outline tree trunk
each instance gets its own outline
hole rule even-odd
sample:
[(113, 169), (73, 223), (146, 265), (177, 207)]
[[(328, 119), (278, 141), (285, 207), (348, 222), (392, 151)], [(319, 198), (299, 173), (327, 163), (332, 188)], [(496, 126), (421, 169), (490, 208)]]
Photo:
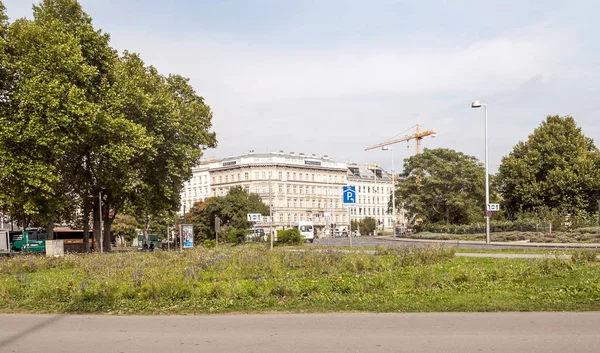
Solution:
[(101, 220), (99, 217), (98, 205), (97, 202), (94, 202), (92, 208), (93, 213), (92, 217), (93, 221), (93, 243), (94, 251), (100, 251), (100, 236)]
[(110, 207), (108, 201), (104, 201), (102, 205), (102, 210), (103, 232), (103, 251), (107, 252), (111, 251), (111, 229), (112, 223), (114, 219), (110, 217)]
[(89, 212), (90, 214), (89, 204), (86, 202), (84, 202), (83, 209), (83, 214), (82, 218), (83, 224), (83, 229), (84, 235), (83, 239), (85, 252), (88, 253), (90, 252), (89, 233)]
[(46, 233), (46, 239), (49, 240), (54, 240), (54, 223), (53, 221), (49, 221), (47, 226)]

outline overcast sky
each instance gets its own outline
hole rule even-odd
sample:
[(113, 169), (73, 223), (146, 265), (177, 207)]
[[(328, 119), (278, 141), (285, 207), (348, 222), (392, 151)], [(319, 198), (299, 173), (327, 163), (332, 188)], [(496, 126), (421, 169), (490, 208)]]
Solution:
[[(490, 164), (492, 173), (519, 140), (525, 140), (547, 115), (573, 115), (587, 136), (600, 143), (600, 41), (596, 37), (600, 30), (600, 1), (516, 0), (488, 1), (446, 0), (401, 1), (381, 0), (169, 0), (81, 0), (84, 10), (92, 16), (95, 26), (111, 34), (112, 45), (120, 51), (127, 49), (141, 54), (142, 58), (165, 74), (176, 73), (189, 77), (198, 93), (203, 96), (214, 112), (213, 125), (220, 143), (217, 149), (207, 151), (208, 156), (224, 157), (250, 150), (326, 154), (338, 161), (378, 163), (390, 169), (391, 153), (378, 150), (363, 152), (366, 147), (400, 135), (416, 124), (438, 131), (437, 139), (423, 139), (423, 146), (452, 148), (477, 157), (484, 162), (484, 111), (469, 108), (471, 101), (477, 99), (489, 104), (489, 132)], [(31, 16), (31, 0), (3, 0), (11, 19)], [(414, 142), (395, 144), (396, 171), (400, 169), (403, 159), (414, 153)]]

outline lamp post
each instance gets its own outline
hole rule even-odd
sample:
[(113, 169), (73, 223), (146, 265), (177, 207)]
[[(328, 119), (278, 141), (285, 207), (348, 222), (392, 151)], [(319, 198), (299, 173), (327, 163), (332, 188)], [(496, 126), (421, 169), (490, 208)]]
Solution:
[(388, 146), (384, 146), (381, 150), (390, 150), (392, 154), (392, 171), (391, 169), (392, 175), (392, 214), (393, 218), (392, 220), (393, 226), (393, 236), (395, 239), (396, 235), (396, 218), (395, 197), (395, 180), (394, 159), (394, 155), (393, 148)]
[(486, 229), (486, 243), (491, 243), (490, 228), (489, 205), (489, 174), (488, 151), (488, 129), (487, 104), (483, 104), (476, 100), (477, 101), (472, 102), (471, 108), (477, 108), (484, 107), (485, 115), (485, 188), (486, 198), (485, 203), (486, 203), (485, 207)]

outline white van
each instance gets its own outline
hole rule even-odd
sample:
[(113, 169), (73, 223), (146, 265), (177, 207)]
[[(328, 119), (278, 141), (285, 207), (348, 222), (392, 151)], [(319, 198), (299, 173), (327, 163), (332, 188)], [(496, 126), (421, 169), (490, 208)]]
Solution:
[(299, 231), (302, 236), (310, 242), (312, 243), (314, 239), (314, 227), (312, 223), (313, 222), (305, 221), (300, 221), (296, 227)]

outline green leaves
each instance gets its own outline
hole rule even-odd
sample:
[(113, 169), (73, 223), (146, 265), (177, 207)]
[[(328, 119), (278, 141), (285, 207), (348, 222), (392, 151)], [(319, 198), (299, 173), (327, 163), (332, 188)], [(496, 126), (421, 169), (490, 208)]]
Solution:
[(150, 217), (171, 214), (178, 207), (181, 188), (202, 156), (201, 146), (216, 147), (216, 135), (210, 131), (212, 115), (210, 109), (191, 87), (188, 79), (178, 75), (162, 76), (153, 66), (146, 66), (139, 55), (125, 52), (120, 57), (109, 43), (109, 36), (93, 27), (91, 18), (76, 0), (42, 0), (34, 9), (34, 20), (20, 19), (8, 25), (4, 7), (0, 2), (0, 156), (0, 206), (13, 214), (30, 215), (43, 221), (55, 221), (68, 218), (77, 204), (98, 214), (97, 197), (100, 192), (104, 197), (102, 215), (106, 232), (110, 232), (111, 222), (125, 206), (143, 223)]
[(201, 238), (215, 238), (214, 223), (216, 215), (221, 218), (221, 227), (245, 230), (251, 228), (251, 223), (247, 221), (247, 213), (259, 213), (265, 215), (269, 214), (269, 207), (263, 203), (259, 195), (246, 192), (242, 187), (233, 187), (226, 196), (211, 198), (204, 202), (196, 203), (187, 215), (188, 222), (193, 223)]
[(600, 155), (592, 140), (584, 136), (572, 117), (549, 116), (530, 136), (527, 141), (518, 143), (510, 154), (503, 158), (498, 175), (498, 185), (503, 197), (503, 206), (512, 217), (521, 212), (537, 212), (542, 209), (553, 209), (561, 213), (594, 212), (597, 206), (596, 198), (600, 185)]
[(484, 167), (478, 162), (476, 158), (450, 149), (426, 149), (423, 153), (409, 158), (406, 162), (403, 174), (404, 179), (398, 186), (396, 200), (404, 203), (409, 212), (429, 223), (437, 223), (468, 224), (482, 219), (485, 211), (485, 192), (484, 188), (485, 176)]

